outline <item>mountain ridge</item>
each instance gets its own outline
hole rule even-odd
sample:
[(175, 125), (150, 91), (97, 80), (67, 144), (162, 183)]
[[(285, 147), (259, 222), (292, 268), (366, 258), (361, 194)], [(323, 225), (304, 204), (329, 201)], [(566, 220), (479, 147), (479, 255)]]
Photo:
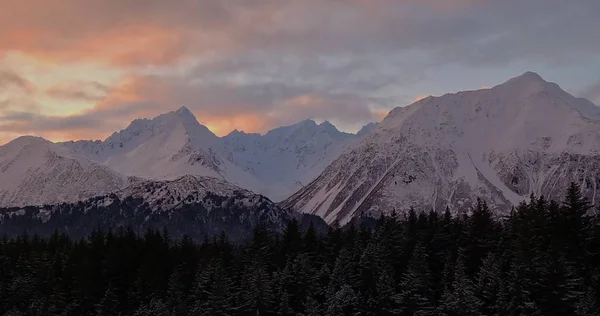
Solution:
[(454, 210), (463, 205), (473, 205), (477, 195), (485, 199), (495, 211), (503, 212), (532, 194), (543, 194), (553, 198), (564, 191), (564, 184), (573, 181), (581, 184), (589, 199), (596, 203), (596, 188), (600, 186), (600, 175), (597, 168), (600, 164), (600, 108), (589, 108), (589, 104), (565, 92), (556, 84), (547, 82), (535, 73), (527, 72), (490, 89), (467, 91), (426, 98), (407, 106), (393, 109), (377, 128), (360, 142), (340, 155), (316, 180), (283, 202), (282, 206), (321, 216), (329, 223), (338, 222), (345, 223), (358, 214), (405, 211), (411, 206), (442, 211), (447, 206)]
[[(95, 176), (105, 172), (108, 183), (98, 182), (107, 186), (106, 190), (92, 189), (93, 185), (79, 185), (83, 193), (77, 192), (77, 186), (58, 188), (53, 192), (71, 192), (72, 198), (59, 197), (53, 198), (51, 193), (37, 195), (41, 187), (50, 188), (54, 185), (65, 186), (39, 173), (34, 177), (28, 174), (31, 169), (39, 170), (41, 165), (47, 164), (42, 156), (31, 166), (24, 163), (20, 174), (9, 177), (16, 186), (0, 185), (0, 206), (9, 206), (33, 204), (51, 204), (59, 202), (71, 202), (77, 198), (86, 198), (97, 193), (102, 193), (119, 189), (137, 179), (156, 180), (173, 180), (188, 174), (211, 177), (227, 181), (275, 200), (281, 200), (290, 195), (303, 185), (313, 180), (332, 159), (358, 137), (341, 131), (328, 122), (318, 124), (312, 120), (305, 120), (299, 123), (274, 129), (262, 135), (234, 131), (224, 137), (218, 137), (205, 126), (201, 124), (187, 107), (183, 106), (176, 110), (161, 114), (151, 119), (135, 119), (124, 129), (114, 132), (103, 141), (73, 141), (54, 143), (39, 137), (27, 136), (18, 138), (0, 147), (2, 151), (17, 155), (21, 150), (13, 145), (20, 142), (36, 142), (40, 152), (46, 152), (46, 147), (61, 153), (55, 156), (68, 157), (79, 164), (92, 166), (89, 172), (96, 170), (94, 174), (89, 174), (81, 168), (72, 169), (70, 178), (73, 183), (78, 183), (76, 179)], [(43, 185), (37, 184), (36, 179), (46, 179)], [(8, 168), (9, 158), (3, 168)]]
[(148, 229), (159, 230), (167, 229), (170, 235), (177, 238), (186, 236), (199, 241), (207, 237), (214, 237), (224, 233), (235, 243), (251, 235), (253, 228), (259, 225), (273, 231), (282, 231), (288, 222), (295, 219), (306, 228), (312, 223), (322, 231), (326, 225), (321, 219), (307, 214), (296, 213), (279, 207), (267, 198), (218, 179), (191, 175), (187, 175), (177, 179), (168, 181), (139, 181), (117, 191), (88, 198), (76, 202), (6, 208), (0, 208), (0, 231), (9, 236), (15, 236), (25, 231), (47, 237), (58, 230), (74, 238), (85, 238), (95, 230), (114, 231), (121, 229), (130, 229), (143, 235)]

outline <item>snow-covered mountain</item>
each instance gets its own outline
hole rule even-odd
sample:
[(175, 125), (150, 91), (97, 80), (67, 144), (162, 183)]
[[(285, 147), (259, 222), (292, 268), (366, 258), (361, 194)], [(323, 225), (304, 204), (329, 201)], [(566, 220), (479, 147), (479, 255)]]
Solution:
[(220, 178), (278, 201), (287, 197), (318, 176), (322, 170), (342, 152), (361, 137), (341, 132), (328, 122), (317, 124), (313, 121), (309, 120), (290, 126), (274, 129), (263, 135), (235, 131), (222, 138), (216, 136), (198, 121), (185, 106), (176, 111), (164, 114), (152, 119), (139, 119), (132, 122), (126, 129), (115, 133), (104, 141), (87, 141), (67, 142), (61, 144), (80, 155), (125, 175), (158, 180), (168, 180), (190, 174)]
[(380, 123), (372, 122), (364, 126), (358, 131), (356, 135), (359, 137), (363, 137), (367, 135), (380, 125), (378, 124)]
[(108, 168), (77, 155), (71, 150), (38, 137), (20, 137), (5, 145), (0, 147), (0, 206), (52, 204), (62, 202), (73, 202), (119, 189), (130, 183), (130, 179)]
[(307, 120), (297, 124), (278, 128), (270, 131), (263, 136), (258, 134), (247, 134), (235, 131), (223, 138), (223, 151), (228, 160), (239, 166), (252, 175), (262, 183), (266, 184), (261, 192), (276, 201), (282, 200), (313, 180), (343, 151), (359, 138), (355, 135), (341, 132), (328, 122), (318, 124), (311, 120)]
[(188, 175), (177, 179), (168, 181), (140, 181), (113, 193), (98, 196), (75, 203), (65, 203), (52, 205), (9, 208), (0, 208), (0, 231), (8, 236), (19, 234), (26, 230), (31, 234), (50, 235), (57, 229), (75, 238), (87, 237), (94, 229), (111, 230), (115, 231), (120, 228), (130, 228), (139, 233), (144, 233), (148, 229), (161, 230), (165, 227), (172, 236), (179, 237), (186, 235), (197, 240), (224, 232), (233, 240), (241, 240), (249, 235), (257, 225), (262, 225), (275, 231), (281, 231), (290, 219), (297, 219), (307, 227), (311, 221), (319, 228), (327, 225), (319, 218), (282, 209), (265, 197), (235, 186), (225, 181), (214, 178)]
[(547, 82), (535, 73), (528, 72), (493, 88), (425, 98), (409, 106), (394, 108), (377, 128), (333, 162), (316, 180), (283, 202), (282, 206), (321, 216), (328, 222), (346, 223), (358, 214), (397, 211), (405, 211), (410, 208), (442, 210), (447, 206), (454, 210), (462, 206), (472, 206), (476, 197), (482, 197), (498, 212), (507, 211), (532, 193), (560, 200), (567, 186), (572, 181), (581, 184), (585, 195), (595, 203), (599, 203), (597, 195), (600, 186), (600, 108), (585, 99), (576, 98), (565, 92), (557, 84)]

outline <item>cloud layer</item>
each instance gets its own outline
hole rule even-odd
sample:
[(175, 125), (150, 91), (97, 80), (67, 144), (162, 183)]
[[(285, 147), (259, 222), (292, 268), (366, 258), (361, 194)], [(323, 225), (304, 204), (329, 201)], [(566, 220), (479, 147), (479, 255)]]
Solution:
[[(362, 124), (378, 119), (391, 108), (407, 104), (421, 96), (464, 87), (475, 88), (493, 83), (510, 69), (516, 75), (527, 70), (576, 67), (600, 71), (600, 18), (600, 2), (596, 0), (507, 0), (503, 1), (481, 0), (187, 0), (172, 2), (153, 0), (48, 0), (5, 0), (0, 15), (0, 131), (13, 134), (30, 133), (56, 138), (103, 137), (135, 117), (156, 115), (185, 104), (206, 124), (221, 135), (235, 128), (262, 132), (273, 127), (310, 118), (332, 121), (346, 130), (356, 129)], [(481, 82), (479, 74), (483, 70), (489, 81)], [(594, 82), (585, 85), (572, 88), (580, 91)], [(68, 115), (57, 111), (68, 106)]]

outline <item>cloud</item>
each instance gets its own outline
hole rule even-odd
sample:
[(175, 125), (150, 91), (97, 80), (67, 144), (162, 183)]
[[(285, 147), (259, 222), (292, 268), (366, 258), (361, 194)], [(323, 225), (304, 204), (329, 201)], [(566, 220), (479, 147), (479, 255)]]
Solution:
[(9, 87), (16, 87), (25, 91), (26, 92), (32, 92), (34, 89), (33, 85), (26, 79), (15, 72), (5, 69), (0, 69), (0, 91), (7, 89)]
[[(78, 0), (4, 0), (0, 16), (0, 52), (28, 56), (40, 63), (38, 73), (46, 72), (45, 64), (62, 66), (44, 81), (29, 71), (32, 66), (25, 62), (18, 72), (0, 72), (0, 86), (18, 87), (26, 92), (35, 85), (23, 78), (43, 81), (39, 98), (12, 95), (10, 99), (0, 99), (1, 130), (67, 135), (103, 137), (138, 117), (151, 117), (186, 104), (205, 123), (221, 135), (235, 128), (262, 132), (270, 128), (308, 118), (330, 120), (342, 125), (353, 126), (382, 118), (391, 108), (412, 103), (415, 96), (436, 93), (423, 85), (435, 81), (444, 67), (493, 69), (522, 62), (548, 65), (580, 63), (600, 54), (600, 20), (596, 16), (600, 9), (598, 0), (504, 0), (288, 0), (183, 0), (174, 2), (127, 0), (84, 1)], [(65, 72), (78, 72), (69, 67), (74, 64), (120, 71), (120, 78), (101, 80), (92, 72), (65, 79)], [(77, 104), (76, 114), (61, 116), (34, 107), (18, 110), (25, 103), (48, 109), (47, 102)], [(458, 73), (456, 81), (464, 79)]]
[(49, 96), (59, 99), (90, 101), (99, 101), (105, 98), (109, 91), (109, 87), (100, 83), (91, 81), (93, 82), (67, 82), (61, 83), (50, 88), (44, 92)]
[(586, 88), (581, 91), (580, 95), (595, 103), (595, 104), (600, 106), (600, 82), (597, 83), (592, 85)]
[(268, 54), (293, 54), (306, 57), (358, 54), (391, 58), (412, 50), (421, 51), (436, 58), (429, 61), (490, 62), (498, 62), (520, 57), (553, 59), (557, 57), (588, 52), (598, 52), (600, 41), (596, 31), (600, 25), (595, 15), (600, 6), (597, 0), (578, 0), (566, 2), (561, 0), (500, 1), (468, 0), (400, 0), (368, 1), (306, 0), (283, 1), (267, 0), (239, 0), (225, 1), (203, 0), (184, 0), (172, 3), (156, 0), (143, 1), (131, 0), (88, 1), (70, 0), (36, 1), (32, 0), (5, 0), (0, 18), (0, 50), (15, 50), (64, 61), (76, 59), (103, 59), (120, 65), (173, 63), (187, 58), (263, 50)]
[[(206, 125), (219, 135), (223, 135), (234, 129), (244, 130), (248, 132), (264, 132), (277, 126), (296, 123), (305, 118), (343, 122), (350, 124), (360, 124), (379, 119), (380, 113), (368, 106), (376, 101), (353, 94), (331, 93), (316, 90), (312, 87), (301, 85), (290, 85), (274, 82), (235, 84), (228, 82), (193, 83), (185, 78), (158, 76), (133, 76), (123, 80), (113, 87), (98, 86), (96, 90), (102, 90), (107, 93), (94, 107), (76, 114), (67, 116), (55, 116), (29, 112), (11, 111), (4, 111), (0, 117), (0, 131), (8, 131), (26, 134), (46, 135), (51, 132), (71, 135), (81, 133), (87, 136), (95, 132), (94, 138), (104, 138), (114, 131), (125, 127), (131, 120), (141, 117), (152, 117), (183, 105), (189, 107), (196, 115), (201, 123)], [(93, 98), (77, 89), (90, 89), (93, 83), (72, 83), (59, 87), (55, 87), (49, 91), (52, 96), (63, 98)]]

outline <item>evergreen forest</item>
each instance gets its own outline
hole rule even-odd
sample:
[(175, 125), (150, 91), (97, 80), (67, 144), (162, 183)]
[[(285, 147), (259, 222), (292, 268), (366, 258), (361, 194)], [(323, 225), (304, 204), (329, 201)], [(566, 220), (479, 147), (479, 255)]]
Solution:
[(83, 239), (72, 239), (58, 230), (48, 238), (25, 234), (4, 237), (0, 242), (0, 315), (82, 315), (105, 316), (262, 315), (332, 316), (345, 315), (443, 315), (454, 316), (489, 315), (600, 315), (600, 216), (582, 196), (578, 185), (572, 184), (562, 201), (549, 201), (542, 197), (533, 196), (502, 217), (495, 216), (481, 200), (469, 210), (457, 213), (411, 210), (405, 214), (392, 214), (375, 219), (362, 218), (345, 227), (332, 227), (322, 235), (312, 225), (305, 229), (295, 220), (289, 221), (283, 232), (277, 233), (259, 225), (245, 241), (234, 243), (224, 234), (197, 242), (188, 237), (174, 238), (165, 230), (149, 230), (143, 235), (125, 227), (114, 231), (96, 231)]

